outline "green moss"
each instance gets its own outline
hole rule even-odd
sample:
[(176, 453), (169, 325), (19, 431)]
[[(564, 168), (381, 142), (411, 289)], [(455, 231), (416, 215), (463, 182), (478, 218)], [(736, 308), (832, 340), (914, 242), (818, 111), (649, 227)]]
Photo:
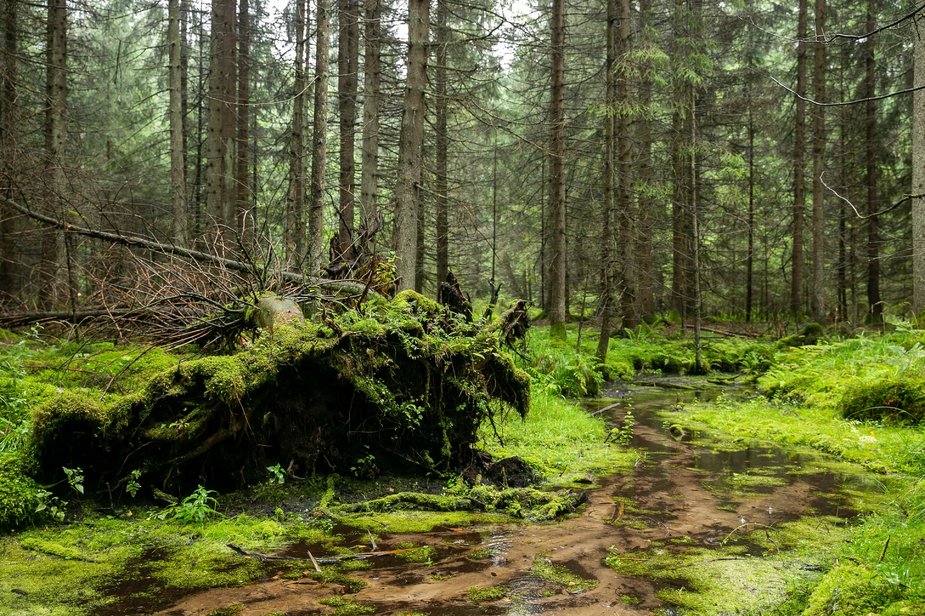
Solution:
[(901, 599), (902, 589), (897, 585), (891, 584), (882, 576), (865, 566), (849, 562), (840, 564), (829, 571), (812, 593), (809, 599), (809, 603), (802, 616), (820, 616), (838, 613), (849, 614), (863, 614), (878, 611), (883, 607)]
[(531, 574), (539, 578), (561, 585), (571, 591), (576, 591), (585, 590), (596, 587), (599, 582), (593, 578), (585, 578), (567, 569), (566, 567), (552, 563), (548, 558), (541, 556), (535, 560), (531, 568)]
[(398, 558), (413, 563), (433, 564), (433, 560), (436, 555), (436, 551), (433, 546), (427, 545), (417, 546), (412, 543), (406, 542), (401, 542), (396, 546), (403, 551), (397, 554)]
[(484, 602), (495, 601), (504, 598), (509, 592), (505, 586), (483, 586), (481, 587), (471, 587), (466, 591), (466, 595), (469, 600), (479, 602)]
[(236, 616), (241, 613), (244, 609), (244, 605), (240, 604), (235, 604), (230, 606), (213, 610), (209, 612), (207, 616)]
[(548, 477), (554, 478), (558, 484), (567, 485), (578, 479), (583, 479), (589, 474), (610, 474), (630, 469), (637, 459), (637, 452), (606, 441), (607, 429), (602, 418), (592, 416), (578, 403), (564, 399), (557, 395), (540, 392), (533, 396), (529, 415), (523, 420), (510, 416), (496, 426), (504, 444), (495, 438), (491, 426), (483, 426), (483, 439), (486, 449), (497, 458), (519, 456)]
[(376, 612), (376, 607), (362, 603), (352, 599), (338, 596), (321, 599), (320, 603), (327, 606), (334, 608), (334, 616), (356, 616), (366, 614), (372, 614)]
[(27, 475), (27, 465), (20, 455), (4, 451), (0, 456), (0, 531), (10, 530), (49, 519), (52, 512), (50, 498), (50, 494)]

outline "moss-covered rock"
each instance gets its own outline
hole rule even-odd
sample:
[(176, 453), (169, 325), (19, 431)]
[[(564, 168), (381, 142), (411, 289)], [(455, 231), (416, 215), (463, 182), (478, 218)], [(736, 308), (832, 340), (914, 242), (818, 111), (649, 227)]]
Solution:
[(839, 408), (844, 418), (865, 421), (877, 421), (885, 419), (898, 423), (919, 423), (925, 416), (925, 379), (908, 375), (898, 375), (890, 378), (864, 379), (848, 385), (839, 402)]
[(166, 484), (183, 477), (187, 482), (224, 485), (263, 477), (266, 465), (291, 463), (298, 473), (361, 467), (370, 471), (391, 467), (448, 469), (467, 463), (481, 423), (497, 414), (514, 410), (524, 416), (529, 405), (529, 379), (499, 347), (496, 336), (457, 319), (438, 304), (413, 292), (402, 292), (391, 302), (374, 302), (340, 316), (321, 315), (320, 322), (280, 325), (258, 337), (252, 345), (234, 354), (182, 360), (150, 377), (137, 390), (102, 396), (98, 389), (66, 388), (35, 410), (32, 435), (43, 478), (58, 480), (62, 466), (83, 468), (88, 485), (120, 487), (132, 471), (141, 471), (147, 483)]
[(10, 530), (43, 520), (46, 516), (45, 497), (47, 493), (36, 482), (26, 475), (23, 461), (18, 457), (9, 453), (0, 453), (0, 531)]

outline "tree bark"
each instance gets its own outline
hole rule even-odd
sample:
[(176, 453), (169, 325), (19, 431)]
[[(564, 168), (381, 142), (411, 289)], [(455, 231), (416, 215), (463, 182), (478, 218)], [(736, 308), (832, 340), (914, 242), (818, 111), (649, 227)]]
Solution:
[(633, 180), (632, 142), (630, 117), (627, 111), (633, 103), (630, 96), (629, 79), (626, 68), (630, 60), (631, 13), (629, 0), (619, 0), (619, 8), (616, 41), (616, 57), (618, 74), (614, 76), (616, 109), (617, 111), (615, 133), (617, 151), (616, 206), (619, 214), (621, 283), (622, 284), (621, 307), (624, 328), (635, 328), (640, 322), (637, 300), (638, 274), (637, 276), (636, 217), (632, 188)]
[(185, 247), (188, 242), (185, 154), (183, 113), (182, 104), (182, 68), (181, 61), (182, 43), (180, 33), (180, 13), (179, 0), (168, 0), (168, 21), (169, 105), (171, 179), (171, 197), (172, 233), (173, 241)]
[[(874, 325), (881, 325), (883, 317), (883, 308), (880, 291), (879, 220), (876, 214), (878, 207), (877, 188), (878, 184), (877, 173), (877, 137), (876, 102), (870, 99), (875, 95), (876, 77), (875, 45), (876, 37), (869, 37), (865, 44), (865, 96), (869, 99), (865, 105), (865, 150), (866, 164), (865, 175), (867, 211), (867, 279), (868, 321)], [(867, 0), (866, 26), (870, 32), (876, 28), (874, 14), (874, 0)]]
[[(654, 315), (656, 310), (655, 287), (658, 279), (653, 252), (652, 234), (646, 231), (654, 228), (656, 207), (650, 195), (653, 181), (652, 145), (653, 141), (651, 121), (637, 121), (638, 161), (636, 184), (643, 190), (634, 190), (637, 206), (639, 229), (644, 231), (637, 236), (638, 302), (640, 317), (644, 318)], [(650, 74), (653, 69), (648, 61), (642, 65), (642, 74), (638, 79), (639, 103), (643, 109), (648, 109), (652, 99), (652, 82)], [(642, 34), (641, 44), (648, 47), (649, 43), (648, 35), (649, 21), (651, 13), (651, 0), (641, 0), (639, 6), (639, 30)]]
[(409, 41), (407, 61), (407, 78), (400, 134), (398, 169), (398, 179), (395, 189), (395, 213), (393, 235), (393, 247), (397, 263), (398, 288), (403, 290), (413, 288), (415, 282), (418, 230), (418, 225), (424, 125), (424, 91), (426, 80), (427, 46), (429, 23), (429, 0), (409, 0)]
[(615, 139), (616, 86), (615, 82), (616, 58), (618, 52), (617, 35), (617, 24), (619, 17), (617, 2), (623, 0), (607, 0), (606, 32), (607, 48), (605, 66), (604, 155), (602, 181), (603, 205), (601, 235), (601, 312), (602, 316), (597, 348), (597, 357), (602, 363), (606, 360), (611, 332), (611, 321), (614, 299), (613, 279), (614, 275), (613, 252), (613, 217), (615, 206), (614, 190), (615, 186), (614, 169)]
[(807, 0), (799, 0), (797, 63), (797, 98), (795, 102), (795, 120), (793, 169), (794, 173), (793, 238), (792, 244), (790, 305), (792, 314), (796, 316), (803, 312), (803, 283), (805, 196), (805, 102), (802, 98), (806, 93), (807, 69), (807, 33), (808, 11)]
[(250, 132), (250, 64), (251, 22), (249, 0), (240, 0), (238, 15), (237, 86), (236, 135), (234, 185), (234, 221), (239, 241), (249, 249), (255, 237), (254, 216), (251, 205), (251, 197), (254, 188), (250, 178), (250, 159), (253, 154)]
[(380, 52), (380, 0), (364, 0), (364, 36), (365, 40), (364, 53), (364, 95), (362, 143), (361, 194), (362, 224), (360, 251), (365, 252), (373, 229), (378, 227), (377, 187), (378, 181)]
[[(918, 314), (925, 310), (925, 196), (925, 158), (925, 90), (919, 89), (913, 93), (912, 152), (912, 194), (916, 196), (912, 202), (913, 302), (913, 310)], [(915, 88), (925, 88), (925, 18), (918, 16), (914, 21), (913, 41), (914, 49), (914, 72), (913, 83)]]
[(448, 0), (437, 0), (436, 64), (435, 71), (435, 105), (436, 109), (435, 128), (435, 178), (436, 250), (436, 277), (437, 287), (446, 280), (449, 269), (448, 177), (448, 150), (449, 140), (447, 132), (448, 116), (447, 83), (447, 49), (449, 36), (448, 23)]
[(550, 138), (549, 159), (550, 178), (549, 219), (547, 226), (550, 232), (549, 253), (549, 302), (547, 312), (554, 335), (563, 336), (566, 313), (566, 228), (564, 163), (566, 154), (565, 135), (564, 83), (565, 69), (565, 0), (552, 0), (552, 12), (550, 20), (551, 44)]
[[(17, 102), (18, 42), (18, 22), (19, 0), (8, 0), (3, 11), (3, 37), (2, 60), (0, 64), (0, 128), (0, 195), (12, 198), (14, 189), (13, 178), (17, 176), (15, 162), (18, 158), (19, 123), (19, 107)], [(21, 252), (17, 238), (20, 226), (17, 222), (18, 218), (8, 208), (0, 206), (0, 299), (6, 298), (13, 299), (18, 298), (25, 279)]]
[(205, 171), (207, 224), (209, 241), (215, 241), (222, 251), (226, 249), (226, 240), (230, 239), (228, 232), (231, 219), (231, 200), (234, 194), (231, 188), (234, 155), (235, 119), (233, 104), (236, 99), (235, 58), (235, 13), (236, 7), (235, 0), (212, 0), (212, 20), (210, 42), (210, 60), (207, 133), (205, 141), (206, 166)]
[(311, 184), (311, 199), (310, 197), (306, 269), (313, 276), (321, 270), (323, 256), (323, 234), (324, 226), (323, 203), (325, 188), (326, 147), (327, 129), (329, 50), (329, 0), (318, 0), (316, 23), (316, 64), (315, 68)]
[[(47, 51), (45, 134), (45, 173), (48, 191), (45, 202), (45, 212), (52, 216), (63, 216), (66, 209), (64, 194), (65, 187), (64, 160), (64, 127), (67, 91), (66, 67), (67, 59), (67, 9), (66, 0), (49, 0), (47, 20)], [(64, 270), (62, 260), (65, 256), (63, 235), (57, 230), (47, 229), (42, 236), (42, 261), (40, 273), (38, 294), (40, 307), (49, 308), (58, 302), (60, 289), (59, 276)]]
[[(814, 319), (821, 323), (826, 319), (825, 310), (825, 271), (824, 267), (825, 247), (825, 191), (822, 181), (822, 175), (824, 171), (825, 141), (825, 107), (815, 106), (813, 113), (813, 202), (812, 225), (813, 238), (812, 257), (812, 291), (811, 312)], [(826, 0), (816, 0), (815, 9), (815, 35), (817, 39), (814, 51), (813, 96), (816, 101), (824, 103), (826, 95), (826, 73), (827, 55), (825, 43), (821, 41), (825, 37)]]
[(305, 75), (306, 59), (306, 34), (307, 0), (296, 0), (294, 21), (295, 36), (294, 84), (293, 108), (290, 127), (289, 144), (289, 189), (287, 198), (286, 221), (284, 231), (284, 247), (287, 262), (292, 266), (300, 263), (304, 255), (304, 209), (306, 184), (305, 115), (307, 96), (307, 83)]
[(358, 83), (359, 13), (359, 0), (339, 0), (338, 33), (338, 94), (340, 127), (339, 174), (339, 229), (338, 233), (339, 245), (336, 249), (343, 255), (348, 254), (354, 242), (355, 161), (355, 131)]

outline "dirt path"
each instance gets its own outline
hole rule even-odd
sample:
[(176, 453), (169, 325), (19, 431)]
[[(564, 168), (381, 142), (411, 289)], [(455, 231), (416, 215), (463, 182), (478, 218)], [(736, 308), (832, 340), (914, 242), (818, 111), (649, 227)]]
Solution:
[[(371, 569), (349, 573), (367, 585), (349, 598), (376, 611), (348, 613), (459, 615), (472, 614), (649, 614), (658, 609), (673, 613), (656, 595), (660, 582), (618, 574), (602, 562), (607, 554), (638, 561), (653, 541), (666, 542), (673, 550), (718, 546), (732, 533), (745, 539), (748, 530), (797, 518), (803, 514), (845, 510), (837, 495), (832, 496), (832, 476), (788, 473), (741, 493), (724, 487), (733, 479), (795, 467), (794, 456), (783, 450), (754, 448), (732, 452), (716, 452), (674, 438), (654, 413), (674, 401), (673, 394), (663, 394), (647, 401), (638, 400), (633, 409), (637, 421), (632, 444), (646, 453), (632, 474), (607, 478), (588, 492), (588, 504), (579, 515), (553, 524), (446, 530), (416, 535), (381, 535), (379, 550), (393, 549), (401, 542), (429, 545), (436, 549), (432, 564), (417, 564), (390, 557), (375, 559)], [(343, 592), (338, 584), (323, 584), (306, 577), (294, 580), (277, 577), (250, 586), (207, 590), (184, 598), (160, 613), (172, 615), (204, 615), (231, 604), (243, 606), (236, 614), (329, 614), (333, 609), (318, 602)], [(474, 597), (478, 589), (499, 588), (502, 598)], [(551, 566), (571, 577), (542, 575)], [(614, 408), (610, 421), (621, 421), (624, 408)]]

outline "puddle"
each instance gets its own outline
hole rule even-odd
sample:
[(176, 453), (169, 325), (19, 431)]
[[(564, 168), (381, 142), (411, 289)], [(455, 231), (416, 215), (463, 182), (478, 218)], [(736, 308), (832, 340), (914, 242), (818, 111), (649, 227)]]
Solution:
[[(631, 566), (615, 571), (604, 559), (640, 565), (655, 559), (680, 557), (692, 549), (723, 555), (718, 548), (734, 546), (734, 556), (712, 560), (765, 559), (779, 550), (775, 533), (782, 524), (810, 515), (832, 524), (845, 523), (856, 515), (843, 491), (879, 489), (875, 480), (827, 471), (818, 458), (793, 450), (762, 446), (733, 447), (731, 443), (711, 442), (707, 435), (672, 429), (670, 413), (679, 402), (716, 397), (723, 389), (689, 390), (690, 383), (672, 381), (670, 389), (648, 387), (606, 392), (607, 397), (588, 402), (588, 408), (613, 426), (622, 425), (625, 412), (632, 408), (635, 425), (631, 446), (645, 452), (636, 468), (627, 475), (599, 478), (581, 514), (550, 524), (530, 526), (508, 525), (478, 527), (462, 533), (452, 528), (406, 535), (380, 533), (377, 537), (379, 551), (386, 552), (404, 545), (430, 546), (428, 559), (418, 563), (395, 554), (368, 558), (369, 568), (348, 572), (367, 584), (358, 593), (345, 595), (369, 608), (363, 613), (396, 614), (407, 612), (448, 615), (535, 614), (682, 614), (663, 596), (692, 590), (683, 565), (653, 580)], [(329, 614), (333, 611), (319, 602), (344, 592), (340, 586), (307, 579), (287, 580), (276, 577), (244, 587), (210, 589), (173, 600), (160, 614), (203, 615), (228, 605), (242, 604), (241, 614)], [(294, 544), (283, 554), (307, 559), (309, 550), (322, 564), (344, 554), (331, 544)], [(574, 578), (592, 582), (579, 587), (537, 576), (533, 565), (542, 559)], [(341, 545), (363, 545), (369, 541), (363, 533), (340, 528)], [(140, 590), (119, 586), (112, 591), (122, 597)]]

